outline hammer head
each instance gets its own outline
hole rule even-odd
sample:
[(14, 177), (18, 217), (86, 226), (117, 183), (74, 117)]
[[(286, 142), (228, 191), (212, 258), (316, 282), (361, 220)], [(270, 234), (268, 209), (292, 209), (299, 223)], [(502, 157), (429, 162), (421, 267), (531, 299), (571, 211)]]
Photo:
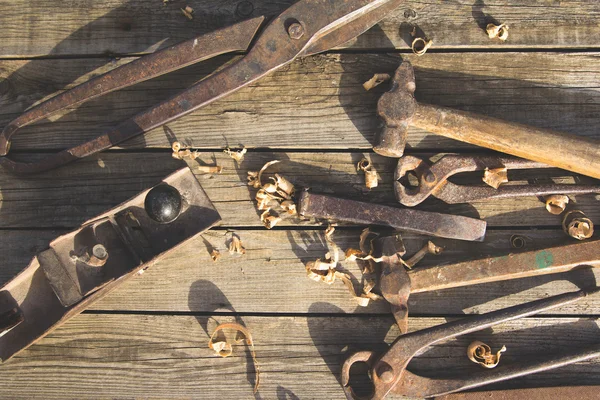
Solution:
[(400, 257), (407, 253), (399, 235), (380, 237), (374, 241), (374, 255), (383, 260), (380, 262), (381, 268), (380, 289), (383, 296), (391, 305), (391, 309), (402, 334), (407, 333), (408, 323), (408, 301), (411, 287), (410, 278)]
[(412, 65), (405, 60), (396, 71), (394, 75), (390, 90), (382, 95), (378, 103), (378, 115), (385, 121), (385, 128), (378, 137), (374, 149), (375, 152), (386, 157), (399, 158), (403, 156), (407, 137), (408, 127), (415, 112), (417, 104), (414, 95), (416, 88), (414, 72)]

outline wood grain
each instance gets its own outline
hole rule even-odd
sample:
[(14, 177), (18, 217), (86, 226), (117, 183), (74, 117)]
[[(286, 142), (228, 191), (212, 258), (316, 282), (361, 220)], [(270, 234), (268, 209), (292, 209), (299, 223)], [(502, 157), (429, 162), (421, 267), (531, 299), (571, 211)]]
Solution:
[[(244, 256), (231, 256), (226, 249), (231, 236), (225, 231), (211, 231), (181, 248), (179, 252), (164, 259), (141, 276), (126, 283), (92, 307), (97, 310), (155, 312), (199, 312), (211, 314), (215, 311), (251, 313), (296, 313), (300, 314), (347, 313), (389, 314), (389, 305), (383, 301), (373, 302), (367, 307), (359, 307), (341, 281), (331, 286), (309, 280), (306, 275), (305, 263), (324, 257), (327, 249), (322, 231), (308, 230), (283, 231), (239, 230), (238, 234), (242, 240), (247, 252)], [(598, 271), (581, 270), (567, 273), (416, 294), (410, 297), (409, 303), (411, 315), (431, 316), (481, 313), (594, 285), (598, 280)], [(506, 254), (519, 251), (511, 247), (510, 240), (515, 233), (526, 239), (526, 251), (570, 243), (562, 232), (554, 230), (490, 231), (486, 242), (474, 244), (449, 240), (433, 240), (445, 249), (443, 255), (426, 257), (419, 267)], [(24, 268), (35, 253), (44, 249), (54, 233), (34, 231), (0, 231), (0, 250), (6, 261), (2, 263), (0, 282), (5, 282)], [(597, 297), (590, 297), (555, 312), (561, 314), (600, 314), (600, 304)], [(333, 238), (342, 250), (358, 247), (359, 229), (338, 229)], [(413, 235), (403, 235), (409, 257), (426, 243), (426, 238)], [(357, 288), (361, 287), (361, 266), (355, 262), (345, 261), (339, 266), (352, 275)], [(218, 262), (213, 262), (208, 255), (212, 249), (217, 249), (222, 255)]]
[[(123, 144), (126, 149), (166, 148), (174, 138), (203, 149), (212, 149), (243, 145), (250, 148), (293, 149), (370, 149), (382, 126), (376, 112), (377, 99), (387, 89), (385, 84), (367, 93), (361, 85), (376, 72), (393, 72), (401, 61), (400, 55), (364, 54), (333, 54), (317, 56), (297, 61), (289, 66), (230, 96), (176, 121)], [(597, 53), (452, 53), (448, 54), (429, 54), (425, 57), (405, 56), (416, 66), (418, 101), (456, 108), (544, 128), (598, 138), (600, 93), (597, 87), (597, 77), (600, 73)], [(38, 149), (62, 149), (91, 139), (123, 120), (186, 88), (228, 60), (224, 57), (128, 88), (82, 105), (75, 111), (25, 128), (14, 136), (13, 150)], [(107, 59), (75, 59), (68, 60), (1, 61), (0, 67), (0, 126), (4, 126), (33, 103), (131, 59), (107, 63)], [(453, 150), (473, 147), (416, 129), (411, 128), (407, 144), (414, 149)]]
[[(127, 153), (107, 152), (50, 172), (24, 178), (0, 173), (0, 228), (39, 228), (74, 227), (124, 201), (141, 191), (154, 185), (170, 173), (186, 165), (173, 159), (169, 152), (153, 153)], [(256, 189), (247, 186), (247, 171), (257, 171), (267, 162), (281, 159), (281, 164), (272, 166), (265, 175), (265, 182), (269, 174), (279, 172), (300, 188), (307, 187), (316, 192), (402, 207), (395, 200), (392, 187), (395, 160), (365, 153), (309, 152), (256, 152), (250, 151), (239, 165), (221, 152), (201, 152), (198, 160), (189, 162), (193, 169), (199, 164), (220, 165), (225, 169), (218, 175), (197, 175), (200, 182), (222, 216), (224, 227), (262, 227), (255, 200)], [(560, 227), (561, 218), (547, 212), (543, 203), (535, 197), (475, 202), (471, 204), (448, 205), (432, 198), (416, 208), (422, 210), (460, 215), (485, 219), (490, 227), (525, 226)], [(356, 172), (356, 164), (364, 156), (370, 157), (381, 178), (379, 186), (370, 192), (366, 189), (363, 175)], [(582, 210), (593, 220), (600, 218), (600, 209), (595, 195), (576, 196), (576, 207)], [(555, 175), (548, 170), (532, 174), (522, 172), (511, 177), (515, 183), (525, 184), (534, 177), (542, 179)], [(288, 217), (278, 226), (315, 226), (315, 220), (304, 221)], [(20, 154), (23, 160), (33, 160), (44, 156), (37, 154)], [(594, 183), (583, 178), (583, 182)], [(478, 176), (475, 181), (480, 183)]]
[[(66, 392), (68, 397), (103, 398), (127, 397), (138, 398), (252, 398), (253, 370), (243, 346), (235, 346), (234, 356), (224, 359), (218, 357), (207, 347), (208, 337), (218, 322), (231, 321), (228, 317), (120, 315), (101, 315), (85, 314), (75, 318), (16, 358), (0, 366), (4, 378), (0, 382), (0, 390), (12, 398), (64, 398)], [(390, 317), (358, 317), (342, 318), (312, 316), (306, 317), (240, 317), (252, 333), (261, 371), (261, 390), (255, 398), (280, 399), (316, 398), (339, 399), (345, 398), (338, 382), (341, 362), (352, 352), (365, 349), (381, 352), (399, 333)], [(465, 355), (466, 346), (474, 339), (481, 340), (495, 348), (506, 345), (508, 350), (503, 356), (502, 363), (507, 365), (566, 353), (573, 348), (581, 349), (597, 343), (598, 320), (591, 318), (530, 318), (500, 325), (488, 330), (435, 346), (411, 363), (411, 371), (428, 376), (447, 375), (459, 376), (480, 371)], [(500, 384), (504, 388), (518, 387), (599, 384), (600, 361), (593, 360)], [(417, 330), (446, 322), (444, 318), (413, 318), (410, 330)]]
[[(159, 0), (110, 0), (99, 2), (84, 0), (57, 3), (43, 0), (30, 1), (20, 0), (4, 3), (0, 23), (3, 28), (3, 44), (0, 57), (20, 57), (146, 53), (251, 17), (260, 15), (275, 16), (292, 4), (294, 0), (254, 0), (250, 1), (228, 0), (189, 0), (185, 3), (195, 9), (193, 21), (186, 20), (180, 10), (184, 3), (174, 2), (166, 6)], [(416, 25), (429, 37), (434, 38), (435, 49), (490, 48), (582, 48), (597, 47), (599, 5), (593, 0), (544, 1), (528, 0), (517, 3), (506, 0), (459, 0), (450, 2), (442, 0), (424, 1), (415, 0), (400, 7), (373, 29), (345, 46), (357, 50), (371, 49), (389, 50), (394, 49), (409, 50), (411, 26)], [(488, 22), (507, 23), (511, 28), (508, 42), (488, 39), (484, 29)]]

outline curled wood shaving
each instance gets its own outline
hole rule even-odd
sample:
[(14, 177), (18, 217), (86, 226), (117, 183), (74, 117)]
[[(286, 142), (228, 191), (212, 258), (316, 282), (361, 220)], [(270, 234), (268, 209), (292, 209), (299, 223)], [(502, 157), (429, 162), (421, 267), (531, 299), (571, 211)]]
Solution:
[(495, 354), (493, 354), (491, 348), (483, 342), (478, 341), (474, 341), (468, 346), (467, 351), (467, 355), (469, 359), (473, 362), (478, 364), (486, 368), (495, 368), (498, 364), (500, 360), (501, 354), (507, 350), (505, 345)]
[(507, 168), (503, 167), (504, 168), (496, 168), (492, 169), (486, 168), (484, 172), (483, 182), (492, 187), (497, 189), (504, 183), (508, 183)]
[(189, 149), (185, 148), (180, 144), (182, 143), (175, 141), (177, 142), (173, 142), (172, 146), (173, 154), (172, 152), (172, 157), (176, 159), (182, 160), (186, 159), (193, 160), (199, 157), (199, 152), (197, 151), (192, 151)]
[(244, 157), (247, 152), (247, 150), (245, 147), (240, 150), (236, 151), (233, 151), (229, 148), (225, 149), (223, 152), (229, 156), (236, 161), (239, 162), (243, 161)]
[(486, 26), (486, 31), (490, 39), (498, 38), (499, 39), (503, 41), (505, 41), (508, 39), (508, 35), (509, 27), (505, 24), (496, 25), (491, 23)]
[(363, 171), (365, 174), (365, 179), (366, 186), (369, 190), (378, 186), (378, 181), (377, 172), (375, 168), (374, 168), (369, 160), (364, 157), (357, 165), (357, 171)]
[(260, 370), (255, 351), (253, 339), (249, 329), (242, 325), (237, 323), (224, 323), (216, 327), (209, 340), (208, 347), (213, 350), (214, 350), (217, 355), (224, 358), (231, 356), (233, 351), (231, 343), (227, 340), (223, 341), (215, 341), (216, 335), (221, 331), (228, 329), (235, 330), (236, 334), (235, 343), (240, 344), (245, 340), (246, 343), (249, 348), (252, 358), (255, 370), (255, 383), (253, 392), (257, 393), (260, 383)]
[(284, 177), (278, 174), (275, 174), (275, 178), (271, 178), (274, 182), (275, 187), (277, 192), (283, 197), (290, 200), (295, 191), (295, 186)]
[(262, 182), (262, 175), (266, 169), (270, 167), (270, 166), (280, 162), (279, 160), (274, 160), (267, 163), (262, 167), (260, 171), (256, 172), (252, 171), (248, 171), (248, 185), (253, 187), (256, 188), (261, 188), (263, 187)]
[(280, 217), (276, 216), (270, 214), (271, 210), (272, 209), (268, 208), (261, 214), (261, 221), (263, 224), (267, 229), (271, 229), (277, 224), (283, 220)]
[(237, 253), (238, 254), (242, 255), (246, 254), (246, 250), (243, 245), (241, 240), (237, 234), (233, 233), (232, 236), (228, 249), (229, 253), (233, 255)]
[(296, 215), (297, 213), (297, 207), (293, 200), (286, 200), (281, 203), (281, 207), (288, 213), (292, 215)]
[(377, 73), (370, 79), (363, 84), (364, 90), (368, 91), (385, 82), (391, 79), (390, 75), (386, 73)]
[(419, 56), (423, 56), (433, 44), (433, 41), (429, 39), (425, 38), (418, 37), (413, 40), (413, 41), (411, 45), (412, 50), (415, 55)]
[(206, 174), (221, 174), (223, 169), (221, 166), (199, 166), (197, 169), (198, 172)]
[(568, 235), (578, 240), (583, 240), (588, 239), (592, 237), (594, 233), (594, 224), (582, 211), (578, 210), (572, 210), (567, 213), (563, 219), (563, 224), (562, 222), (563, 229)]
[(190, 20), (193, 20), (193, 15), (194, 11), (192, 7), (186, 5), (186, 7), (184, 8), (180, 8), (180, 9), (185, 16)]
[(366, 307), (370, 300), (376, 300), (382, 298), (378, 295), (371, 292), (375, 284), (374, 280), (370, 280), (362, 289), (362, 291), (357, 291), (349, 274), (336, 270), (339, 260), (339, 248), (335, 243), (332, 238), (335, 228), (329, 225), (325, 233), (325, 237), (331, 252), (326, 253), (325, 260), (318, 259), (306, 264), (307, 277), (318, 282), (323, 282), (331, 286), (337, 279), (341, 280), (359, 306)]
[(217, 260), (221, 257), (221, 253), (218, 250), (214, 249), (213, 249), (210, 254), (212, 261), (214, 262), (219, 261)]
[(550, 195), (545, 198), (546, 207), (547, 211), (554, 215), (558, 215), (562, 214), (565, 210), (570, 200), (568, 196), (564, 195)]

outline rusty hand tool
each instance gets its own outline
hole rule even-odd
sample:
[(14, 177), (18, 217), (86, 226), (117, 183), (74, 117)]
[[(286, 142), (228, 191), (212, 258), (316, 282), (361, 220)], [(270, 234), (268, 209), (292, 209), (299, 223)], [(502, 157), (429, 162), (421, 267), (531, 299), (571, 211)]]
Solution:
[(377, 254), (381, 254), (381, 291), (384, 298), (391, 304), (392, 312), (402, 333), (407, 332), (408, 320), (408, 299), (411, 293), (418, 293), (528, 277), (566, 272), (577, 268), (600, 266), (600, 240), (579, 243), (544, 249), (487, 258), (407, 271), (399, 258), (403, 255), (393, 250), (397, 248), (399, 239), (395, 236), (384, 236), (373, 241)]
[(0, 290), (0, 360), (5, 361), (32, 344), (72, 317), (81, 312), (123, 283), (156, 263), (167, 254), (177, 251), (179, 246), (197, 236), (220, 221), (220, 216), (189, 168), (184, 168), (167, 177), (158, 185), (139, 194), (126, 202), (83, 224), (81, 228), (60, 237), (51, 242), (49, 248), (33, 258), (28, 267)]
[[(313, 55), (343, 44), (368, 30), (401, 4), (404, 0), (300, 0), (261, 29), (265, 17), (255, 18), (209, 34), (200, 36), (130, 63), (57, 96), (31, 109), (7, 125), (0, 136), (0, 164), (14, 173), (34, 173), (50, 169), (109, 148), (119, 143), (176, 119), (228, 95), (301, 57)], [(7, 158), (11, 138), (18, 129), (31, 124), (67, 107), (81, 103), (115, 90), (167, 73), (226, 52), (247, 50), (250, 46), (249, 52), (240, 60), (213, 74), (181, 93), (123, 122), (108, 132), (88, 142), (58, 153), (35, 163), (20, 163)]]
[[(412, 207), (418, 205), (431, 195), (449, 204), (465, 203), (477, 200), (507, 198), (531, 196), (544, 196), (554, 194), (579, 194), (600, 193), (600, 185), (560, 184), (541, 184), (511, 185), (501, 186), (497, 189), (486, 185), (460, 185), (447, 181), (452, 176), (463, 172), (482, 171), (486, 169), (505, 168), (509, 170), (551, 168), (549, 165), (516, 157), (505, 156), (471, 155), (445, 155), (433, 164), (412, 155), (405, 155), (399, 159), (395, 173), (395, 180), (394, 185), (396, 197), (401, 204)], [(403, 184), (402, 180), (410, 173), (414, 173), (418, 181), (416, 187)]]
[(385, 226), (403, 231), (459, 240), (480, 241), (484, 239), (486, 228), (486, 221), (467, 217), (393, 207), (333, 197), (304, 191), (301, 195), (298, 206), (299, 214), (306, 217), (313, 217), (360, 224)]
[(486, 329), (498, 324), (526, 317), (572, 303), (599, 291), (600, 287), (551, 297), (488, 313), (455, 321), (403, 335), (396, 339), (387, 352), (380, 357), (369, 351), (363, 351), (355, 354), (346, 360), (343, 366), (341, 379), (343, 388), (348, 399), (358, 399), (350, 385), (350, 368), (357, 362), (366, 363), (369, 367), (374, 390), (368, 399), (382, 399), (391, 393), (412, 398), (427, 398), (470, 389), (564, 366), (600, 356), (600, 342), (587, 349), (575, 351), (568, 355), (559, 356), (550, 360), (529, 362), (518, 365), (503, 364), (492, 370), (483, 371), (464, 378), (435, 379), (418, 375), (407, 370), (412, 359), (423, 352), (431, 345), (466, 334)]
[(386, 127), (379, 137), (374, 149), (379, 154), (391, 157), (399, 157), (403, 155), (406, 142), (408, 125), (412, 125), (446, 137), (532, 160), (600, 179), (600, 145), (596, 140), (505, 121), (468, 112), (415, 102), (414, 94), (416, 87), (414, 71), (410, 63), (404, 61), (395, 73), (390, 91), (382, 95), (378, 104), (378, 113), (386, 123)]

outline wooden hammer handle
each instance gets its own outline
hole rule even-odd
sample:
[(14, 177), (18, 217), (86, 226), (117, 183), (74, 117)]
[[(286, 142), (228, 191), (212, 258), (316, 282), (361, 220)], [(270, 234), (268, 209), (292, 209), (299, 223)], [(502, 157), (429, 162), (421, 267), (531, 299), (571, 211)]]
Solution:
[(506, 121), (473, 113), (442, 107), (418, 103), (411, 122), (413, 126), (453, 139), (531, 160), (540, 162), (595, 178), (600, 180), (600, 145), (598, 141), (583, 137)]

